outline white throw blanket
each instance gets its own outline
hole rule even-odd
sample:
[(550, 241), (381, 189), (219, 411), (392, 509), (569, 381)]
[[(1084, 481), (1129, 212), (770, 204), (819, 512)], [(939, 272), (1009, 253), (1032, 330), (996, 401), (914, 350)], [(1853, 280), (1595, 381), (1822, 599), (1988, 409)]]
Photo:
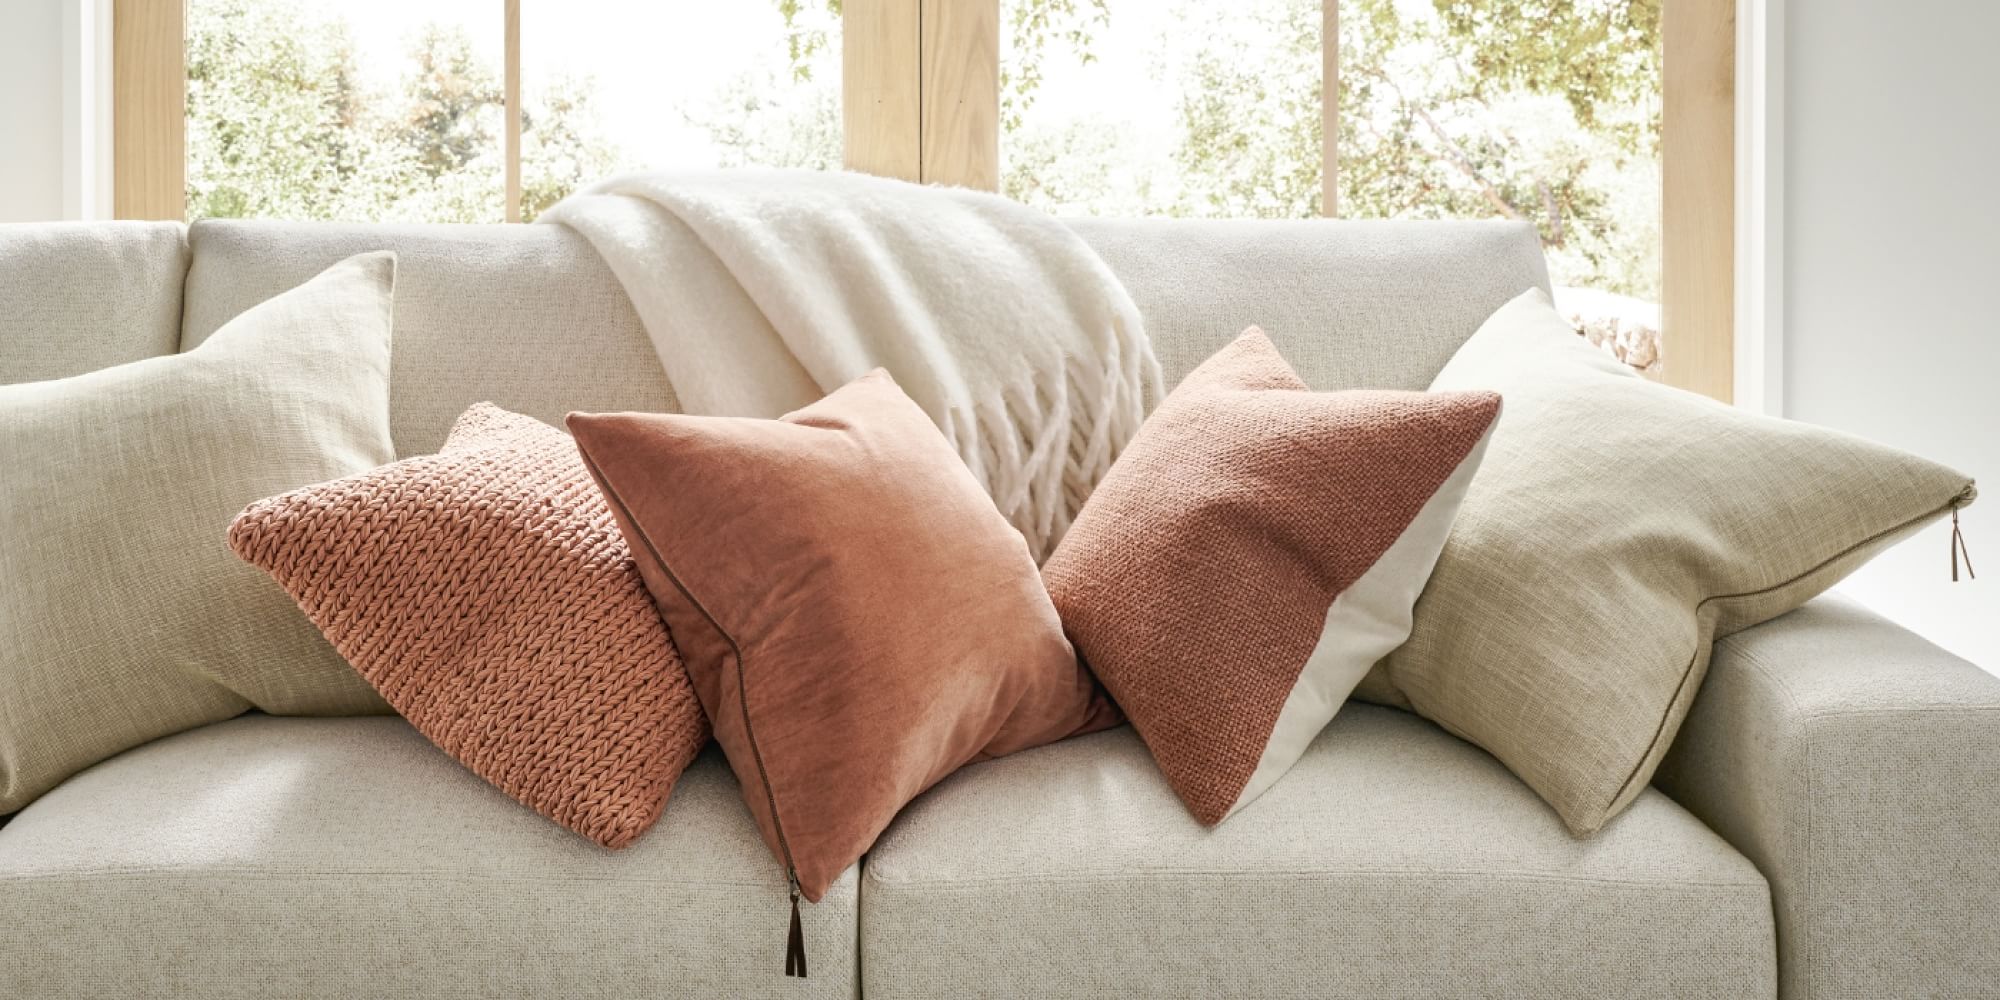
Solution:
[(1083, 502), (1164, 391), (1160, 370), (1132, 299), (1099, 257), (1072, 231), (1044, 213), (995, 195), (846, 173), (767, 170), (632, 175), (610, 180), (568, 198), (541, 216), (583, 232), (620, 280), (650, 335), (685, 411), (694, 414), (775, 417), (799, 408), (878, 366), (886, 369), (939, 426), (1004, 515), (1024, 534), (1038, 562), (1048, 556)]

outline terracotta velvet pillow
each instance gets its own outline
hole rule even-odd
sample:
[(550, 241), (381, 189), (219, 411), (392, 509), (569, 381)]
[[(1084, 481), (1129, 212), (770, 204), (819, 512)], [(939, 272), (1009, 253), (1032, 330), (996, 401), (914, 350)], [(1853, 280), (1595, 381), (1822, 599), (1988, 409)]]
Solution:
[(679, 775), (709, 738), (707, 725), (676, 651), (601, 497), (566, 434), (537, 421), (482, 402), (460, 417), (442, 451), (253, 503), (229, 528), (230, 546), (283, 585), (349, 663), (425, 736), (480, 776), (530, 808), (609, 848), (626, 846), (657, 821)]
[(1043, 572), (1072, 641), (1132, 722), (1173, 788), (1201, 822), (1215, 825), (1269, 788), (1297, 761), (1373, 663), (1408, 638), (1413, 608), (1438, 557), (1500, 410), (1500, 397), (1490, 392), (1309, 392), (1261, 331), (1252, 328), (1189, 375), (1149, 418), (1088, 501)]
[(567, 422), (624, 530), (767, 843), (812, 902), (865, 853), (903, 804), (966, 763), (1040, 745), (1115, 722), (1115, 713), (1075, 658), (1021, 535), (1005, 521), (934, 424), (880, 369), (778, 420), (647, 414), (572, 414)]

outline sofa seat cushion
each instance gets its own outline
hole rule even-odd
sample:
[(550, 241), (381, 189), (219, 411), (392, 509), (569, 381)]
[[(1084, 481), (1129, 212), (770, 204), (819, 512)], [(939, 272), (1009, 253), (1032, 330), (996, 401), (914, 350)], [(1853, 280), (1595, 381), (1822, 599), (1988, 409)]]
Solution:
[(912, 804), (878, 842), (862, 875), (861, 963), (866, 997), (1204, 995), (1349, 997), (1769, 997), (1775, 995), (1775, 950), (1769, 888), (1752, 864), (1673, 802), (1652, 790), (1593, 840), (1574, 839), (1547, 806), (1489, 756), (1413, 715), (1350, 703), (1282, 781), (1219, 828), (1205, 829), (1182, 808), (1129, 728), (1081, 738), (963, 769)]
[(249, 715), (154, 742), (98, 765), (54, 789), (0, 828), (0, 893), (10, 930), (0, 936), (0, 997), (526, 997), (765, 996), (790, 982), (789, 996), (852, 996), (855, 990), (856, 874), (849, 870), (804, 917), (814, 976), (802, 983), (781, 976), (790, 905), (721, 756), (710, 749), (685, 773), (661, 822), (627, 849), (612, 853), (544, 820), (454, 763), (398, 718), (288, 719)]

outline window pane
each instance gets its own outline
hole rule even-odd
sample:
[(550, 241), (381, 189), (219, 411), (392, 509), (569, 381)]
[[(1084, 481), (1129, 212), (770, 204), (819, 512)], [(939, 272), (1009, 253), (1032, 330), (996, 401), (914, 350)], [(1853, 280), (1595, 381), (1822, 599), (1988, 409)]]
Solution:
[(836, 0), (654, 0), (523, 0), (522, 53), (525, 118), (523, 140), (524, 218), (530, 218), (581, 183), (627, 170), (755, 165), (830, 169), (841, 164), (839, 30)]
[(1318, 0), (1253, 0), (1224, 4), (1206, 0), (1002, 0), (1001, 190), (1011, 196), (1065, 215), (1310, 217), (1320, 213), (1321, 13)]
[(1341, 0), (1338, 208), (1343, 217), (1443, 218), (1495, 217), (1531, 220), (1540, 230), (1560, 308), (1589, 338), (1636, 367), (1651, 369), (1659, 359), (1661, 226), (1659, 0), (1580, 0), (1559, 5), (1518, 0)]
[(188, 0), (188, 217), (484, 222), (503, 220), (501, 73), (502, 7), (494, 0), (346, 0), (339, 4), (291, 0)]

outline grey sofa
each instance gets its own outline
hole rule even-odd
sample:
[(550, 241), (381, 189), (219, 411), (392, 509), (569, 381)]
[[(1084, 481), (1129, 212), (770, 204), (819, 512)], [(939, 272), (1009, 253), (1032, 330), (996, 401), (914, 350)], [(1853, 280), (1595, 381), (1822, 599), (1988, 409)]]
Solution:
[[(243, 717), (143, 746), (81, 773), (0, 826), (0, 997), (660, 997), (764, 996), (1863, 997), (2000, 996), (2000, 681), (1857, 607), (1831, 598), (1720, 643), (1709, 678), (1654, 788), (1596, 838), (1580, 840), (1495, 760), (1419, 718), (1384, 708), (1350, 704), (1257, 809), (1207, 832), (1176, 801), (1128, 728), (968, 767), (913, 803), (863, 862), (804, 914), (812, 978), (782, 978), (785, 890), (720, 757), (711, 749), (684, 778), (658, 827), (628, 850), (610, 854), (519, 807), (432, 748), (399, 720)], [(405, 455), (435, 449), (462, 408), (483, 398), (555, 422), (569, 409), (671, 409), (675, 397), (624, 294), (580, 237), (558, 227), (381, 227), (217, 222), (0, 227), (0, 383), (52, 378), (192, 347), (233, 315), (351, 253), (386, 247), (400, 253), (392, 391), (395, 443)], [(1421, 387), (1496, 306), (1547, 277), (1532, 230), (1511, 225), (1102, 221), (1077, 224), (1138, 300), (1171, 382), (1250, 322), (1262, 325), (1314, 387)]]

